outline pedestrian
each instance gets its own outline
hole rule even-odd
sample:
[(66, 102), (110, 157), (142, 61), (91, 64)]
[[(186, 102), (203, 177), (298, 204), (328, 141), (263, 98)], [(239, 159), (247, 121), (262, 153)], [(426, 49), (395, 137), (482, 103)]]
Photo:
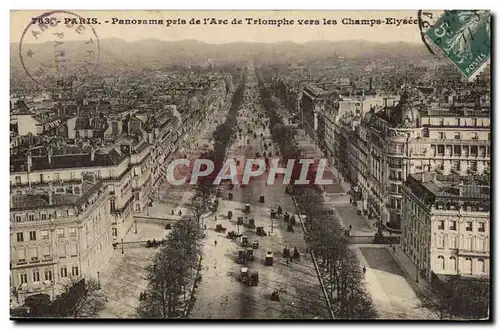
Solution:
[(215, 239), (214, 243), (214, 246), (217, 246), (217, 241)]
[(349, 231), (353, 230), (352, 229), (352, 225), (349, 225)]
[(363, 266), (363, 274), (367, 273), (366, 272), (366, 268), (367, 267)]
[(204, 230), (206, 230), (207, 226), (206, 228), (206, 223), (204, 226)]
[(174, 210), (171, 210), (171, 215), (174, 215)]
[(290, 257), (290, 265), (293, 261), (293, 257)]
[(217, 221), (217, 216), (215, 216), (215, 221)]

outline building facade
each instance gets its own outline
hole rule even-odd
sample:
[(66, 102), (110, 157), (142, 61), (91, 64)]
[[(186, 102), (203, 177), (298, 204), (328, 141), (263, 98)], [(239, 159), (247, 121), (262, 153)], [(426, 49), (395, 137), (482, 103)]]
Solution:
[(109, 194), (103, 181), (92, 177), (60, 187), (47, 186), (34, 189), (16, 189), (11, 196), (10, 228), (11, 244), (11, 285), (19, 304), (23, 304), (28, 296), (40, 294), (47, 295), (52, 299), (60, 292), (61, 284), (73, 277), (91, 277), (98, 280), (99, 273), (107, 264), (113, 252), (111, 231), (112, 223), (109, 214)]
[(439, 275), (453, 275), (483, 277), (488, 277), (490, 270), (490, 186), (485, 176), (473, 176), (467, 177), (456, 175), (442, 175), (436, 172), (427, 172), (409, 176), (403, 187), (402, 230), (401, 242), (403, 250), (415, 264), (422, 275), (430, 279), (432, 274)]

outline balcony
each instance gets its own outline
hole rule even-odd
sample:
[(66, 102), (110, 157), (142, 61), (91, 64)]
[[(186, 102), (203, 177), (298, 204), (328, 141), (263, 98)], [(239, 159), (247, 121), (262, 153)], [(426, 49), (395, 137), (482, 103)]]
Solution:
[(489, 251), (482, 250), (464, 249), (458, 249), (458, 255), (461, 256), (470, 256), (475, 257), (473, 256), (482, 257), (488, 257), (490, 253)]

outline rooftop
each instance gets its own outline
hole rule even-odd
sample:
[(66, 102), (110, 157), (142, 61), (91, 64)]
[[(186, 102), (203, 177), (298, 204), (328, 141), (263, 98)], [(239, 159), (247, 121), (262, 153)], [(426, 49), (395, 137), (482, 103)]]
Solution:
[(41, 193), (37, 193), (17, 195), (11, 194), (11, 200), (10, 207), (11, 211), (53, 207), (55, 208), (65, 206), (75, 206), (86, 202), (89, 196), (103, 186), (102, 181), (98, 180), (94, 182), (84, 181), (81, 185), (81, 194), (57, 194), (53, 192), (51, 193), (48, 191)]
[(465, 199), (490, 200), (491, 196), (490, 184), (488, 178), (484, 176), (470, 176), (448, 175), (442, 175), (435, 172), (424, 172), (426, 173), (412, 174), (410, 175), (406, 184), (415, 187), (420, 186), (424, 188), (427, 193), (434, 197), (434, 199), (443, 198)]

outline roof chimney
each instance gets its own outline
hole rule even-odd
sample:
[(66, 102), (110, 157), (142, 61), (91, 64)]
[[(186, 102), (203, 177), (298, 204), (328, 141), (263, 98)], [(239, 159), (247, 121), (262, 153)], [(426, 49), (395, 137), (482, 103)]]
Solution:
[(52, 195), (52, 184), (53, 183), (49, 182), (49, 190), (48, 194), (49, 200), (49, 205), (52, 205), (53, 204)]
[(32, 157), (31, 150), (28, 151), (27, 160), (27, 172), (31, 172), (32, 166)]

